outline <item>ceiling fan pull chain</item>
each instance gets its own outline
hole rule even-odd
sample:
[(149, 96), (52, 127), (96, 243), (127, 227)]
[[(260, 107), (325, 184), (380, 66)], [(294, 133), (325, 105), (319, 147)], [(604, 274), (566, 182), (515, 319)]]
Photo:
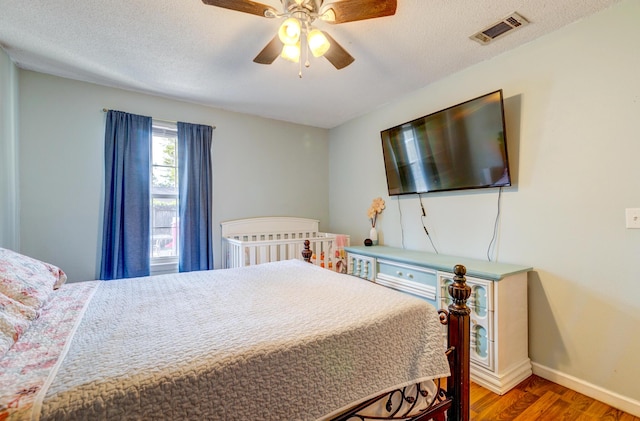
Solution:
[[(299, 75), (298, 73), (299, 78), (302, 78), (302, 50), (300, 54), (300, 58), (298, 62), (299, 68)], [(305, 47), (302, 39), (303, 37), (301, 36), (300, 45), (301, 50)]]
[[(309, 54), (310, 50), (308, 41), (305, 36), (305, 38), (302, 42), (306, 44), (304, 49), (305, 53), (305, 67), (308, 68), (310, 67)], [(308, 30), (307, 28), (307, 32), (308, 34)]]
[[(305, 67), (308, 68), (310, 67), (309, 56), (309, 51), (307, 43), (306, 37), (301, 37), (300, 45), (302, 50), (304, 51), (305, 59)], [(302, 60), (300, 60), (299, 63), (299, 78), (302, 78)], [(305, 35), (307, 32), (308, 34), (308, 25), (306, 25)]]
[[(302, 78), (302, 58), (301, 56), (299, 62), (298, 60), (299, 68), (299, 78)], [(305, 46), (304, 43), (304, 37), (301, 37), (300, 44), (300, 48), (304, 51)], [(302, 51), (300, 55), (302, 56)]]
[(305, 53), (305, 67), (308, 68), (310, 67), (309, 54), (309, 52), (310, 50), (308, 41), (305, 36), (305, 40), (302, 42), (306, 43), (306, 47), (308, 47), (304, 49)]

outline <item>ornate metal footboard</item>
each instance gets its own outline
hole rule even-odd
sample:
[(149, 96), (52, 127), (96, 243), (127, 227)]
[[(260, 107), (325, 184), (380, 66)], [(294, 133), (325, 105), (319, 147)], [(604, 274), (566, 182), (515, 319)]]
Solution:
[(392, 391), (369, 400), (332, 419), (334, 421), (410, 420), (426, 420), (431, 419), (445, 421), (445, 412), (451, 408), (453, 402), (448, 398), (446, 387), (443, 383), (446, 379), (436, 379), (433, 384), (435, 389), (430, 391), (427, 382), (416, 384)]

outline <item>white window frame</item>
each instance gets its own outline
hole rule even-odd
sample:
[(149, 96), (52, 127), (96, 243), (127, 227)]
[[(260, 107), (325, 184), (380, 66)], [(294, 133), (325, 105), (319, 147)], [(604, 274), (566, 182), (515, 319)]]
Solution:
[[(179, 241), (176, 238), (177, 256), (164, 256), (154, 257), (151, 249), (149, 252), (150, 256), (151, 275), (167, 273), (178, 273), (178, 264), (180, 249)], [(175, 123), (156, 120), (152, 120), (152, 135), (151, 154), (153, 154), (154, 137), (157, 135), (167, 137), (166, 135), (176, 136), (176, 159), (175, 163), (176, 177), (176, 185), (178, 182), (178, 175), (177, 124)], [(150, 187), (150, 201), (149, 206), (150, 218), (150, 222), (153, 223), (153, 201), (155, 198), (164, 199), (175, 199), (179, 209), (179, 196), (178, 192), (174, 193), (154, 193), (151, 180)], [(152, 181), (154, 164), (153, 163), (153, 155), (151, 155), (150, 176)], [(153, 234), (153, 226), (150, 227), (151, 245), (152, 249), (154, 245)]]

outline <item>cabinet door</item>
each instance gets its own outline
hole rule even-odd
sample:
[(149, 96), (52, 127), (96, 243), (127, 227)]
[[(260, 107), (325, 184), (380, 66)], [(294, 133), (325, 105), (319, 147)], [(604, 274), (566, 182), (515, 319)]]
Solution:
[[(470, 330), (471, 336), (470, 341), (471, 361), (490, 370), (493, 370), (494, 364), (494, 332), (493, 291), (494, 285), (492, 281), (471, 277), (466, 277), (467, 284), (471, 289), (471, 294), (467, 303), (471, 310), (470, 317)], [(452, 300), (448, 292), (448, 288), (453, 282), (453, 274), (449, 273), (439, 272), (438, 277), (440, 304), (440, 308), (447, 309), (450, 304), (452, 304)]]
[(359, 277), (366, 280), (373, 281), (376, 275), (375, 266), (375, 258), (351, 253), (347, 253), (348, 270), (348, 274)]

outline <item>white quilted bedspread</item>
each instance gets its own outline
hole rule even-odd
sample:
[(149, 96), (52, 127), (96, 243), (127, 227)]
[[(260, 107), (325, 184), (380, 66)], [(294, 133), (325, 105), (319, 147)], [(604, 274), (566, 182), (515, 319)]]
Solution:
[(99, 286), (47, 393), (42, 408), (41, 419), (106, 420), (144, 419), (221, 420), (297, 420), (320, 419), (340, 408), (400, 384), (446, 376), (450, 372), (443, 352), (441, 332), (436, 310), (422, 300), (346, 275), (342, 275), (295, 260), (242, 268), (103, 282)]

